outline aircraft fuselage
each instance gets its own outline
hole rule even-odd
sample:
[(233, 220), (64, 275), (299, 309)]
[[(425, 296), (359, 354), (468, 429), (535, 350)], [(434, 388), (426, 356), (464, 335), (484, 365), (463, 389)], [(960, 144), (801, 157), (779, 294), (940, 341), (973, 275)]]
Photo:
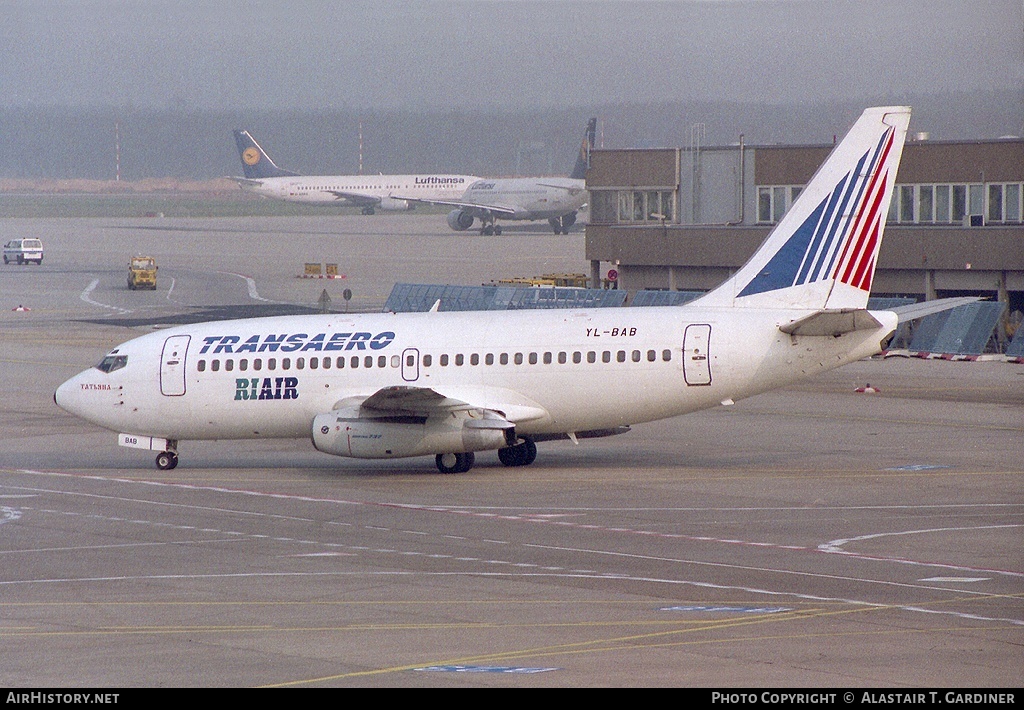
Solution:
[(778, 329), (807, 312), (752, 309), (700, 309), (685, 307), (503, 313), (500, 320), (487, 313), (451, 313), (300, 316), (226, 321), (179, 327), (142, 336), (119, 347), (112, 355), (123, 358), (123, 366), (106, 373), (93, 367), (61, 385), (55, 399), (62, 408), (110, 430), (167, 439), (308, 438), (313, 417), (388, 387), (422, 387), (502, 413), (521, 435), (580, 432), (640, 423), (695, 411), (751, 396), (879, 352), (883, 338), (895, 328), (895, 316), (889, 312), (873, 313), (883, 326), (834, 336), (789, 336)]
[[(368, 198), (379, 198), (381, 209), (409, 209), (409, 203), (406, 197), (426, 200), (458, 198), (477, 177), (462, 175), (368, 175), (364, 176), (294, 176), (259, 178), (240, 182), (242, 188), (265, 197), (310, 204), (364, 204)], [(357, 196), (350, 198), (346, 194)]]

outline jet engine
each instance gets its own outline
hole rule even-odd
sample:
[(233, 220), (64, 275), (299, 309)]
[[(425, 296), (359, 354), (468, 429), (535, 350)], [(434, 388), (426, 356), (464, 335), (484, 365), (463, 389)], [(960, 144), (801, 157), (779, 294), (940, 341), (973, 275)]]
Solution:
[(444, 453), (460, 453), (504, 448), (517, 442), (514, 425), (503, 418), (490, 412), (452, 413), (432, 417), (398, 416), (379, 418), (354, 418), (336, 411), (315, 416), (312, 427), (312, 440), (315, 448), (324, 453), (355, 458), (396, 458)]
[(448, 226), (455, 231), (464, 231), (470, 228), (474, 221), (474, 216), (461, 209), (455, 209), (447, 215)]
[(413, 209), (413, 205), (407, 200), (397, 199), (390, 197), (382, 197), (379, 205), (379, 209), (391, 211), (407, 211)]

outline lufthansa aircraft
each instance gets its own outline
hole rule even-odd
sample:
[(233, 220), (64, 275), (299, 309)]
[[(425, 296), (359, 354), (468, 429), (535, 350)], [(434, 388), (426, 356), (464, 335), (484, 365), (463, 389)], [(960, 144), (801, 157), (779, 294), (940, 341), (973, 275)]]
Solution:
[(455, 207), (447, 217), (449, 226), (457, 232), (471, 228), (475, 218), (482, 222), (480, 233), (484, 235), (501, 235), (501, 229), (496, 220), (547, 220), (556, 234), (566, 234), (576, 220), (577, 212), (586, 202), (585, 174), (590, 162), (590, 154), (594, 146), (596, 118), (591, 118), (587, 125), (574, 168), (569, 177), (480, 179), (472, 183), (461, 197), (454, 199), (428, 199), (418, 200), (433, 204)]
[(119, 434), (120, 445), (159, 451), (156, 466), (167, 470), (177, 465), (179, 441), (190, 439), (310, 438), (318, 451), (340, 456), (371, 459), (433, 455), (443, 473), (469, 471), (477, 451), (496, 450), (502, 464), (519, 467), (534, 462), (538, 441), (614, 434), (636, 424), (731, 403), (881, 352), (896, 329), (899, 316), (893, 311), (868, 311), (866, 306), (910, 115), (907, 106), (866, 109), (749, 261), (718, 288), (683, 306), (615, 309), (288, 316), (189, 325), (147, 334), (113, 349), (96, 365), (59, 386), (54, 401), (65, 410)]
[[(265, 197), (310, 204), (348, 204), (362, 208), (362, 214), (372, 214), (377, 210), (410, 210), (416, 201), (442, 200), (459, 196), (479, 178), (469, 175), (424, 174), (420, 175), (371, 175), (305, 176), (279, 168), (262, 149), (247, 131), (235, 130), (234, 135), (243, 166), (244, 178), (233, 177), (240, 187)], [(399, 199), (395, 195), (406, 196)]]

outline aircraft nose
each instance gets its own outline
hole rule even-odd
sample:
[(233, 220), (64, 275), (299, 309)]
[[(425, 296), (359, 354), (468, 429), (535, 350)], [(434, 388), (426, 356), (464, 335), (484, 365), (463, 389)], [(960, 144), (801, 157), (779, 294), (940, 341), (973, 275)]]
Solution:
[(54, 401), (57, 406), (66, 411), (77, 416), (82, 416), (81, 403), (81, 386), (79, 381), (82, 376), (82, 372), (61, 384), (54, 392)]

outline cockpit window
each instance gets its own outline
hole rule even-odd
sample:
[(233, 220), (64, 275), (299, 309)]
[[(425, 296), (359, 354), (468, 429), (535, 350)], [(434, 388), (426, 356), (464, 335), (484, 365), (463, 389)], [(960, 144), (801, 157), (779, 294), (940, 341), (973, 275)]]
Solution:
[(105, 373), (109, 373), (125, 367), (127, 362), (127, 355), (106, 355), (101, 361), (96, 367), (96, 368)]

